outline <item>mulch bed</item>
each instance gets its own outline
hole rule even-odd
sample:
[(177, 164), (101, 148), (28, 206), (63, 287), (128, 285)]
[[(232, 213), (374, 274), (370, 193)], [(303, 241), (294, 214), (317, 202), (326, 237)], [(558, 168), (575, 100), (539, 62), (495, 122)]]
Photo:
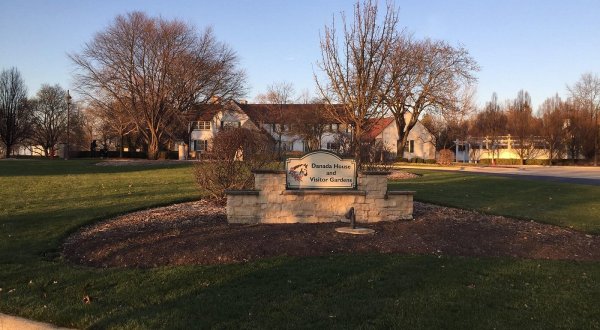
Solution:
[(254, 225), (227, 224), (224, 206), (203, 200), (132, 213), (102, 222), (85, 228), (68, 238), (64, 244), (63, 254), (66, 259), (74, 263), (97, 267), (139, 267), (143, 268), (168, 265), (237, 263), (278, 256), (317, 256), (337, 254), (382, 253), (468, 256), (485, 257), (507, 257), (539, 259), (600, 260), (600, 236), (586, 234), (555, 226), (497, 216), (485, 215), (475, 212), (414, 202), (414, 220), (376, 223), (360, 225), (375, 230), (375, 234), (358, 236), (338, 233), (333, 229), (347, 224), (338, 223), (306, 224)]

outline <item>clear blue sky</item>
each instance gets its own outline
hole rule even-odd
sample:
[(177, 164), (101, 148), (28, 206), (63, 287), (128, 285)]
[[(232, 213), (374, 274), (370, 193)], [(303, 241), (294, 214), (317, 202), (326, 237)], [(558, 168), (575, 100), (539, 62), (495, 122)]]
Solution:
[[(101, 1), (81, 0), (74, 1), (48, 0), (0, 0), (0, 68), (17, 67), (23, 75), (31, 96), (36, 93), (42, 83), (59, 84), (66, 88), (72, 88), (72, 65), (65, 54), (80, 51), (85, 42), (90, 41), (95, 33), (104, 29), (117, 14), (138, 10), (168, 18), (178, 18), (193, 24), (200, 29), (212, 25), (219, 40), (228, 43), (240, 55), (242, 67), (246, 70), (250, 89), (247, 98), (251, 100), (273, 82), (284, 81), (293, 83), (297, 92), (307, 89), (314, 94), (313, 70), (317, 70), (315, 63), (320, 59), (319, 34), (325, 24), (330, 24), (333, 15), (344, 11), (350, 15), (354, 1), (328, 0), (290, 0), (148, 1), (106, 0)], [(428, 37), (464, 45), (480, 65), (477, 100), (482, 106), (496, 90), (500, 100), (514, 98), (521, 88), (530, 92), (535, 108), (545, 99), (557, 93), (566, 97), (566, 84), (572, 84), (585, 72), (600, 73), (600, 0), (557, 0), (484, 0), (417, 0), (405, 1), (397, 0), (395, 4), (400, 8), (400, 24), (417, 37)]]

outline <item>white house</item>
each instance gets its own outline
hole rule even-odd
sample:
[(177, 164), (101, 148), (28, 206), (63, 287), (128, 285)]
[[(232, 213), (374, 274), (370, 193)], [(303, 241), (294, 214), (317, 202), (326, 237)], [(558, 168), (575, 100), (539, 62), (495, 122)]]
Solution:
[[(421, 122), (417, 122), (409, 133), (402, 157), (409, 160), (416, 158), (425, 159), (435, 159), (436, 153), (435, 142), (435, 138)], [(389, 152), (395, 157), (399, 140), (399, 136), (397, 128), (397, 124), (393, 117), (387, 117), (378, 120), (372, 127), (370, 131), (366, 134), (368, 139), (381, 143), (384, 149)], [(408, 113), (406, 116), (410, 116)]]
[[(287, 152), (304, 152), (316, 149), (324, 149), (339, 152), (345, 137), (351, 138), (352, 130), (343, 124), (335, 121), (315, 122), (316, 114), (325, 106), (321, 104), (249, 104), (230, 101), (222, 104), (209, 104), (199, 105), (186, 114), (189, 121), (189, 129), (190, 135), (189, 144), (192, 157), (199, 153), (210, 151), (212, 139), (219, 130), (229, 127), (241, 127), (261, 131), (269, 135), (281, 150)], [(435, 151), (434, 138), (419, 121), (409, 134), (409, 139), (403, 157), (409, 159), (415, 158), (430, 159), (435, 159)], [(395, 121), (390, 117), (380, 119), (366, 135), (366, 142), (372, 141), (382, 143), (394, 159), (396, 155), (398, 136)], [(316, 130), (317, 134), (309, 141), (293, 129), (292, 125), (320, 126)]]

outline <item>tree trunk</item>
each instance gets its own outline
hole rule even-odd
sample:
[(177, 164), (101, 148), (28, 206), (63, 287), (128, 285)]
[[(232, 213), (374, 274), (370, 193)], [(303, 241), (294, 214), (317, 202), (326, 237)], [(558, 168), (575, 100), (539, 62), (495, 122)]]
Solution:
[(357, 168), (359, 170), (361, 170), (362, 163), (361, 142), (362, 133), (358, 124), (356, 126), (352, 142), (353, 148), (354, 158), (356, 162)]
[(6, 148), (5, 152), (6, 151), (4, 159), (5, 158), (10, 158), (10, 156), (12, 152), (13, 144), (6, 144)]
[(119, 154), (119, 158), (123, 158), (123, 150), (124, 136), (121, 131), (120, 138), (120, 145)]
[(158, 138), (155, 132), (151, 132), (150, 135), (150, 140), (148, 144), (147, 158), (151, 160), (155, 160), (158, 159), (159, 147), (159, 143)]
[(406, 137), (403, 138), (397, 141), (397, 158), (403, 158), (404, 151), (406, 143)]
[(598, 124), (598, 115), (596, 111), (595, 113), (594, 130), (595, 132), (594, 137), (595, 141), (594, 142), (594, 166), (598, 166), (598, 133), (599, 129)]

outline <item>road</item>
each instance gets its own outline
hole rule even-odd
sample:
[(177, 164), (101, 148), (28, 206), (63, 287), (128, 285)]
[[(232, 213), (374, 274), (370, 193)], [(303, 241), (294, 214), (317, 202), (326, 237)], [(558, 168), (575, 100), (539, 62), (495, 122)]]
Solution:
[(470, 165), (462, 166), (413, 166), (407, 165), (400, 168), (409, 168), (448, 171), (472, 173), (476, 174), (493, 175), (515, 177), (522, 177), (528, 179), (532, 179), (561, 182), (595, 185), (600, 185), (600, 167), (580, 166), (538, 166), (534, 165), (520, 166), (474, 166)]

